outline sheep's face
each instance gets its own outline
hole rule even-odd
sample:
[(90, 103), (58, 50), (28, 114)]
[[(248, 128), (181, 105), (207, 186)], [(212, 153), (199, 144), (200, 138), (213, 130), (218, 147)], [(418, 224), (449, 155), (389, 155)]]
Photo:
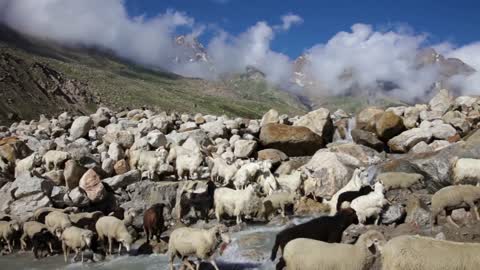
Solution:
[(376, 254), (378, 250), (380, 253), (382, 249), (386, 242), (386, 241), (384, 237), (380, 232), (376, 231), (368, 231), (364, 234), (366, 234), (366, 239), (365, 244), (368, 249), (372, 254)]
[(56, 228), (54, 232), (56, 237), (59, 239), (61, 238), (63, 231), (61, 228)]
[(93, 235), (93, 233), (91, 232), (86, 232), (82, 234), (82, 238), (85, 243), (85, 246), (90, 248), (91, 246)]
[(10, 224), (10, 228), (14, 231), (18, 231), (20, 230), (20, 226), (19, 223), (18, 223), (15, 221), (11, 221)]
[(122, 239), (120, 239), (120, 243), (121, 242), (124, 247), (125, 245), (125, 247), (128, 252), (130, 251), (130, 247), (133, 241), (133, 240), (130, 234), (127, 233), (127, 234), (122, 237)]

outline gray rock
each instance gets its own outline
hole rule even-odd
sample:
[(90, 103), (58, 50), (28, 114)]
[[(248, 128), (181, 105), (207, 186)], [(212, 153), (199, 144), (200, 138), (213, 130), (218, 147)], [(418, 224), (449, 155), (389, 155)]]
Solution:
[(108, 175), (112, 175), (114, 171), (114, 166), (116, 162), (116, 161), (111, 158), (106, 158), (102, 163), (102, 170)]
[(323, 108), (321, 108), (314, 111), (312, 111), (305, 115), (301, 117), (298, 121), (294, 122), (294, 126), (303, 126), (308, 128), (323, 138), (324, 142), (331, 142), (333, 137), (334, 132), (334, 128), (333, 123), (330, 116), (330, 110)]
[(354, 142), (371, 148), (379, 152), (385, 151), (384, 150), (385, 146), (383, 142), (379, 140), (375, 133), (359, 129), (353, 129), (351, 132), (352, 137)]
[(68, 195), (68, 189), (64, 186), (54, 186), (51, 193), (50, 198), (54, 206), (59, 207), (64, 207), (65, 205), (65, 203), (64, 198), (67, 193)]
[(391, 205), (382, 213), (381, 218), (381, 222), (386, 225), (396, 223), (400, 221), (405, 215), (405, 211), (403, 207), (399, 205)]
[(418, 226), (425, 226), (430, 223), (430, 216), (431, 216), (427, 206), (418, 198), (414, 196), (412, 196), (408, 199), (406, 209), (407, 215), (405, 221), (405, 223), (414, 224)]
[(114, 189), (123, 188), (134, 183), (141, 181), (141, 172), (137, 170), (132, 170), (124, 174), (115, 176), (110, 178), (103, 179), (103, 182), (108, 184), (108, 185)]
[(8, 212), (12, 215), (19, 217), (21, 222), (23, 222), (29, 219), (33, 216), (33, 212), (37, 209), (43, 207), (48, 207), (53, 206), (48, 196), (42, 193), (30, 194), (32, 195), (25, 196), (12, 202), (8, 207)]
[(257, 147), (257, 142), (252, 140), (239, 140), (235, 142), (234, 149), (234, 155), (238, 158), (247, 158), (251, 156), (254, 152)]
[(86, 169), (78, 164), (75, 160), (70, 160), (65, 163), (64, 177), (65, 179), (66, 187), (70, 190), (71, 190), (77, 187), (79, 183), (80, 179), (86, 171)]
[(70, 136), (75, 140), (79, 138), (81, 138), (87, 135), (89, 130), (93, 126), (93, 122), (90, 117), (86, 116), (80, 116), (74, 121), (70, 129)]
[(407, 152), (418, 143), (422, 141), (426, 142), (430, 141), (433, 135), (431, 131), (426, 129), (414, 128), (404, 132), (388, 141), (388, 146), (390, 147), (391, 151), (404, 153)]
[(467, 120), (466, 116), (460, 112), (456, 111), (450, 111), (443, 116), (443, 120), (447, 123), (451, 125), (461, 132), (461, 134), (465, 135), (466, 134), (470, 131), (470, 125)]
[(226, 133), (226, 129), (225, 125), (221, 122), (219, 121), (215, 121), (213, 122), (208, 122), (200, 126), (200, 128), (206, 132), (210, 138), (214, 139), (220, 137), (222, 138), (225, 137)]
[(88, 198), (86, 194), (81, 188), (77, 187), (76, 187), (64, 196), (64, 201), (67, 205), (80, 207), (84, 207), (89, 205), (90, 204), (90, 200)]
[(146, 136), (147, 138), (147, 140), (150, 146), (156, 149), (167, 144), (167, 139), (164, 134), (159, 131), (152, 131)]
[(444, 114), (452, 107), (453, 103), (453, 98), (450, 94), (447, 89), (442, 89), (430, 100), (429, 105), (431, 110), (440, 112)]
[(279, 113), (275, 109), (271, 109), (266, 113), (264, 114), (261, 120), (260, 125), (263, 126), (270, 123), (278, 123), (279, 121)]
[(125, 156), (125, 152), (122, 147), (118, 143), (114, 142), (109, 145), (108, 156), (115, 161), (117, 161), (123, 159)]
[(31, 176), (31, 175), (27, 173), (25, 174), (19, 175), (13, 183), (11, 190), (13, 193), (14, 198), (18, 199), (32, 195), (40, 193), (49, 196), (52, 190), (53, 186), (54, 186), (52, 182), (46, 179), (35, 176)]
[(127, 131), (121, 131), (108, 132), (103, 138), (103, 141), (107, 143), (108, 144), (114, 143), (114, 142), (119, 144), (121, 145), (123, 149), (127, 149), (131, 147), (135, 141), (134, 136), (134, 135)]

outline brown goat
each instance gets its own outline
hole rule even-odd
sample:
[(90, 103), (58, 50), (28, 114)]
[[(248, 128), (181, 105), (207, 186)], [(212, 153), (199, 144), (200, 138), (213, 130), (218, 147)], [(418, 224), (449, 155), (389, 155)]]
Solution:
[(160, 241), (160, 237), (164, 229), (164, 219), (163, 214), (164, 204), (158, 203), (153, 205), (145, 211), (144, 216), (143, 224), (145, 233), (146, 234), (147, 242), (148, 243), (151, 237), (156, 236), (158, 242)]

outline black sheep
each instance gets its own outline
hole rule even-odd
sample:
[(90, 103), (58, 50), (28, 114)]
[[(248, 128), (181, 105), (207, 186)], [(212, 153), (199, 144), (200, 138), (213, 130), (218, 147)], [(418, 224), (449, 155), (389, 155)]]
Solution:
[[(302, 224), (297, 225), (283, 230), (277, 234), (271, 255), (271, 260), (274, 261), (279, 247), (281, 248), (282, 252), (287, 243), (292, 240), (299, 238), (305, 238), (328, 242), (329, 243), (339, 243), (342, 238), (343, 231), (352, 224), (358, 224), (358, 218), (354, 209), (349, 208), (340, 210), (335, 216), (323, 216)], [(282, 257), (277, 265), (277, 269), (281, 269), (286, 265)]]
[(361, 187), (359, 191), (348, 191), (340, 194), (337, 201), (337, 205), (336, 207), (337, 211), (340, 211), (342, 203), (346, 201), (347, 202), (351, 202), (356, 198), (361, 196), (366, 195), (373, 191), (373, 189), (369, 186), (368, 185), (366, 186)]
[(216, 187), (213, 181), (207, 181), (207, 191), (200, 193), (190, 193), (184, 197), (182, 209), (187, 208), (189, 211), (192, 207), (196, 213), (201, 212), (201, 218), (208, 222), (209, 214), (210, 210), (214, 207), (214, 194)]
[(47, 251), (49, 255), (52, 255), (50, 251), (50, 246), (54, 243), (56, 239), (54, 235), (51, 232), (44, 228), (39, 232), (35, 233), (32, 238), (33, 252), (36, 259), (40, 258), (40, 254), (43, 258), (43, 251)]

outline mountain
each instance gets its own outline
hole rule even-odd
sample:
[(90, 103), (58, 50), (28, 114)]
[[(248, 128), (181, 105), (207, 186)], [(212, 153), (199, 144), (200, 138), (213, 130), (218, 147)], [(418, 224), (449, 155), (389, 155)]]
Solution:
[[(258, 118), (271, 108), (292, 115), (303, 114), (307, 109), (296, 96), (269, 85), (264, 79), (254, 80), (242, 74), (227, 77), (217, 81), (189, 78), (160, 70), (143, 67), (116, 57), (113, 53), (101, 49), (80, 47), (68, 48), (52, 42), (21, 35), (3, 26), (0, 30), (0, 96), (0, 124), (10, 123), (14, 118), (25, 119), (37, 119), (40, 114), (53, 115), (66, 110), (82, 113), (90, 113), (100, 106), (107, 106), (118, 111), (123, 108), (146, 107), (160, 111), (196, 112)], [(181, 38), (177, 38), (178, 46), (190, 46), (193, 54), (181, 56), (177, 59), (193, 59), (200, 62), (209, 57), (201, 54), (202, 47)]]

